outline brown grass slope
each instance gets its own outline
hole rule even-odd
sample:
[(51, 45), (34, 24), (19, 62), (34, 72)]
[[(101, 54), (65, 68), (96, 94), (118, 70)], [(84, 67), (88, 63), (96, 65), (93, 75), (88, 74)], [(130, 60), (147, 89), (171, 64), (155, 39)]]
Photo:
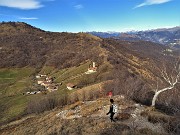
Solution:
[(32, 27), (24, 23), (15, 23), (11, 22), (11, 23), (0, 24), (0, 45), (1, 49), (0, 54), (1, 59), (0, 62), (1, 63), (0, 67), (22, 67), (26, 66), (41, 67), (44, 65), (52, 66), (60, 68), (64, 68), (74, 66), (88, 59), (101, 59), (98, 57), (99, 51), (97, 48), (99, 45), (101, 40), (92, 36), (86, 34), (58, 33), (45, 32), (38, 29)]
[[(37, 135), (41, 134), (46, 135), (87, 135), (105, 135), (103, 134), (112, 135), (110, 134), (117, 135), (121, 134), (124, 135), (132, 134), (135, 135), (165, 135), (169, 133), (166, 131), (164, 125), (158, 124), (160, 125), (154, 124), (148, 121), (147, 117), (142, 116), (142, 114), (147, 111), (147, 107), (143, 106), (139, 106), (138, 104), (134, 104), (134, 102), (124, 99), (120, 96), (115, 96), (114, 98), (119, 107), (119, 113), (116, 117), (117, 119), (115, 123), (110, 122), (109, 118), (106, 114), (109, 108), (109, 98), (101, 98), (97, 100), (91, 101), (84, 101), (86, 102), (78, 101), (73, 104), (66, 106), (61, 109), (57, 108), (51, 111), (37, 116), (33, 115), (29, 116), (17, 121), (11, 123), (0, 128), (0, 133), (3, 135), (9, 134), (9, 135), (13, 134), (17, 134), (26, 135), (26, 134), (33, 135)], [(158, 114), (165, 118), (162, 113)]]
[[(166, 52), (167, 48), (158, 44), (153, 43), (144, 41), (129, 42), (109, 39), (104, 39), (103, 47), (108, 49), (110, 53), (108, 60), (114, 67), (115, 71), (114, 72), (114, 79), (113, 83), (105, 86), (107, 90), (110, 89), (117, 94), (124, 94), (128, 97), (144, 104), (150, 105), (154, 92), (153, 90), (157, 88), (156, 87), (158, 78), (159, 84), (159, 89), (167, 86), (162, 77), (159, 69), (163, 69), (163, 65), (166, 65), (167, 71), (172, 71), (173, 65), (178, 58), (179, 60), (179, 55), (173, 52), (172, 53)], [(157, 103), (157, 107), (167, 112), (175, 113), (179, 113), (180, 109), (180, 103), (178, 99), (180, 94), (179, 87), (180, 89), (180, 85), (176, 85), (178, 86), (174, 89), (163, 93), (159, 96)]]

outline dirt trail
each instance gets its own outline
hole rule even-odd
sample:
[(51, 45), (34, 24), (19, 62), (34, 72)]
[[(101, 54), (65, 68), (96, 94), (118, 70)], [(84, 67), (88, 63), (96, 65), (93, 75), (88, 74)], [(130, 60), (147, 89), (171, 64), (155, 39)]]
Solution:
[[(140, 115), (146, 109), (146, 107), (139, 104), (135, 104), (132, 106), (122, 105), (118, 104), (119, 108), (118, 114), (115, 115), (128, 114), (129, 114), (130, 117), (127, 119), (120, 120), (116, 120), (116, 122), (115, 123), (128, 125), (132, 130), (134, 130), (146, 128), (150, 129), (155, 132), (164, 133), (162, 134), (166, 135), (166, 133), (164, 129), (161, 125), (162, 124), (154, 124), (149, 122), (148, 119)], [(105, 114), (107, 113), (109, 109), (109, 105), (107, 105), (101, 106), (96, 108), (94, 112), (90, 112), (89, 115), (85, 116), (83, 116), (83, 106), (93, 106), (95, 103), (95, 101), (86, 101), (88, 102), (83, 102), (83, 104), (72, 109), (70, 109), (64, 110), (56, 114), (56, 116), (61, 118), (64, 119), (76, 119), (84, 117), (90, 117), (96, 119), (105, 119), (108, 121), (110, 121), (108, 116)], [(121, 97), (117, 97), (120, 99), (121, 99)], [(130, 110), (127, 108), (131, 108)], [(128, 113), (127, 111), (128, 109)]]
[(119, 115), (123, 114), (125, 116), (121, 118), (123, 119), (119, 119), (118, 114), (117, 117), (116, 122), (110, 122), (109, 116), (106, 115), (109, 109), (109, 98), (103, 98), (93, 101), (86, 101), (84, 102), (80, 101), (60, 109), (57, 108), (53, 110), (40, 115), (24, 118), (18, 121), (13, 122), (5, 126), (0, 128), (4, 135), (9, 134), (37, 134), (47, 134), (58, 133), (62, 134), (63, 130), (65, 135), (70, 132), (77, 134), (77, 130), (75, 131), (72, 129), (82, 129), (78, 132), (84, 134), (104, 132), (105, 133), (112, 128), (113, 131), (115, 127), (124, 128), (119, 131), (127, 130), (136, 131), (142, 129), (149, 129), (152, 131), (166, 135), (166, 133), (160, 124), (154, 124), (149, 122), (146, 118), (141, 116), (141, 112), (143, 112), (147, 107), (142, 105), (133, 103), (133, 102), (129, 103), (123, 96), (116, 96), (112, 98), (116, 101), (116, 103), (119, 107)]

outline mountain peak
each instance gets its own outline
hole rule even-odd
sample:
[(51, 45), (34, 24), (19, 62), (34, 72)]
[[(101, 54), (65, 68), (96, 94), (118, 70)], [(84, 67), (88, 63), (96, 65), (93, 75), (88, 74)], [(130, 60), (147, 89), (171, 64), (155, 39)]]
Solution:
[(30, 25), (24, 22), (4, 22), (0, 23), (1, 34), (5, 33), (9, 31), (11, 35), (12, 34), (18, 34), (19, 32), (23, 33), (26, 32), (30, 32), (31, 30), (31, 32), (35, 30), (36, 31), (42, 31), (42, 32), (44, 31), (40, 29)]

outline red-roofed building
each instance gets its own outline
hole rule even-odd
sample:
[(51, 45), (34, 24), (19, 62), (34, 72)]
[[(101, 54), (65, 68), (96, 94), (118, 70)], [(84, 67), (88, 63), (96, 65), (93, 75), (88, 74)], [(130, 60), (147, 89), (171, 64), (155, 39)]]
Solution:
[(66, 85), (68, 90), (72, 90), (77, 87), (75, 86), (77, 85), (71, 84), (73, 83), (69, 83)]

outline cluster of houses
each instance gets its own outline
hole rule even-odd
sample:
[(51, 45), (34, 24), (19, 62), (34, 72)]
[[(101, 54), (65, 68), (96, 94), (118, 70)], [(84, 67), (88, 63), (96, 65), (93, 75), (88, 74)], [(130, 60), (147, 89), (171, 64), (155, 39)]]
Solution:
[[(46, 75), (40, 75), (42, 74), (36, 76), (38, 86), (39, 85), (44, 86), (46, 92), (47, 91), (52, 92), (58, 90), (58, 85), (53, 82), (54, 78), (53, 77), (49, 77)], [(42, 93), (42, 91), (40, 90), (38, 91), (26, 92), (26, 95), (30, 94), (30, 95)]]
[(37, 80), (37, 84), (38, 84), (45, 87), (45, 91), (46, 90), (50, 92), (52, 92), (58, 90), (58, 85), (53, 82), (54, 78), (53, 77), (49, 77), (46, 75), (38, 75), (36, 76)]

